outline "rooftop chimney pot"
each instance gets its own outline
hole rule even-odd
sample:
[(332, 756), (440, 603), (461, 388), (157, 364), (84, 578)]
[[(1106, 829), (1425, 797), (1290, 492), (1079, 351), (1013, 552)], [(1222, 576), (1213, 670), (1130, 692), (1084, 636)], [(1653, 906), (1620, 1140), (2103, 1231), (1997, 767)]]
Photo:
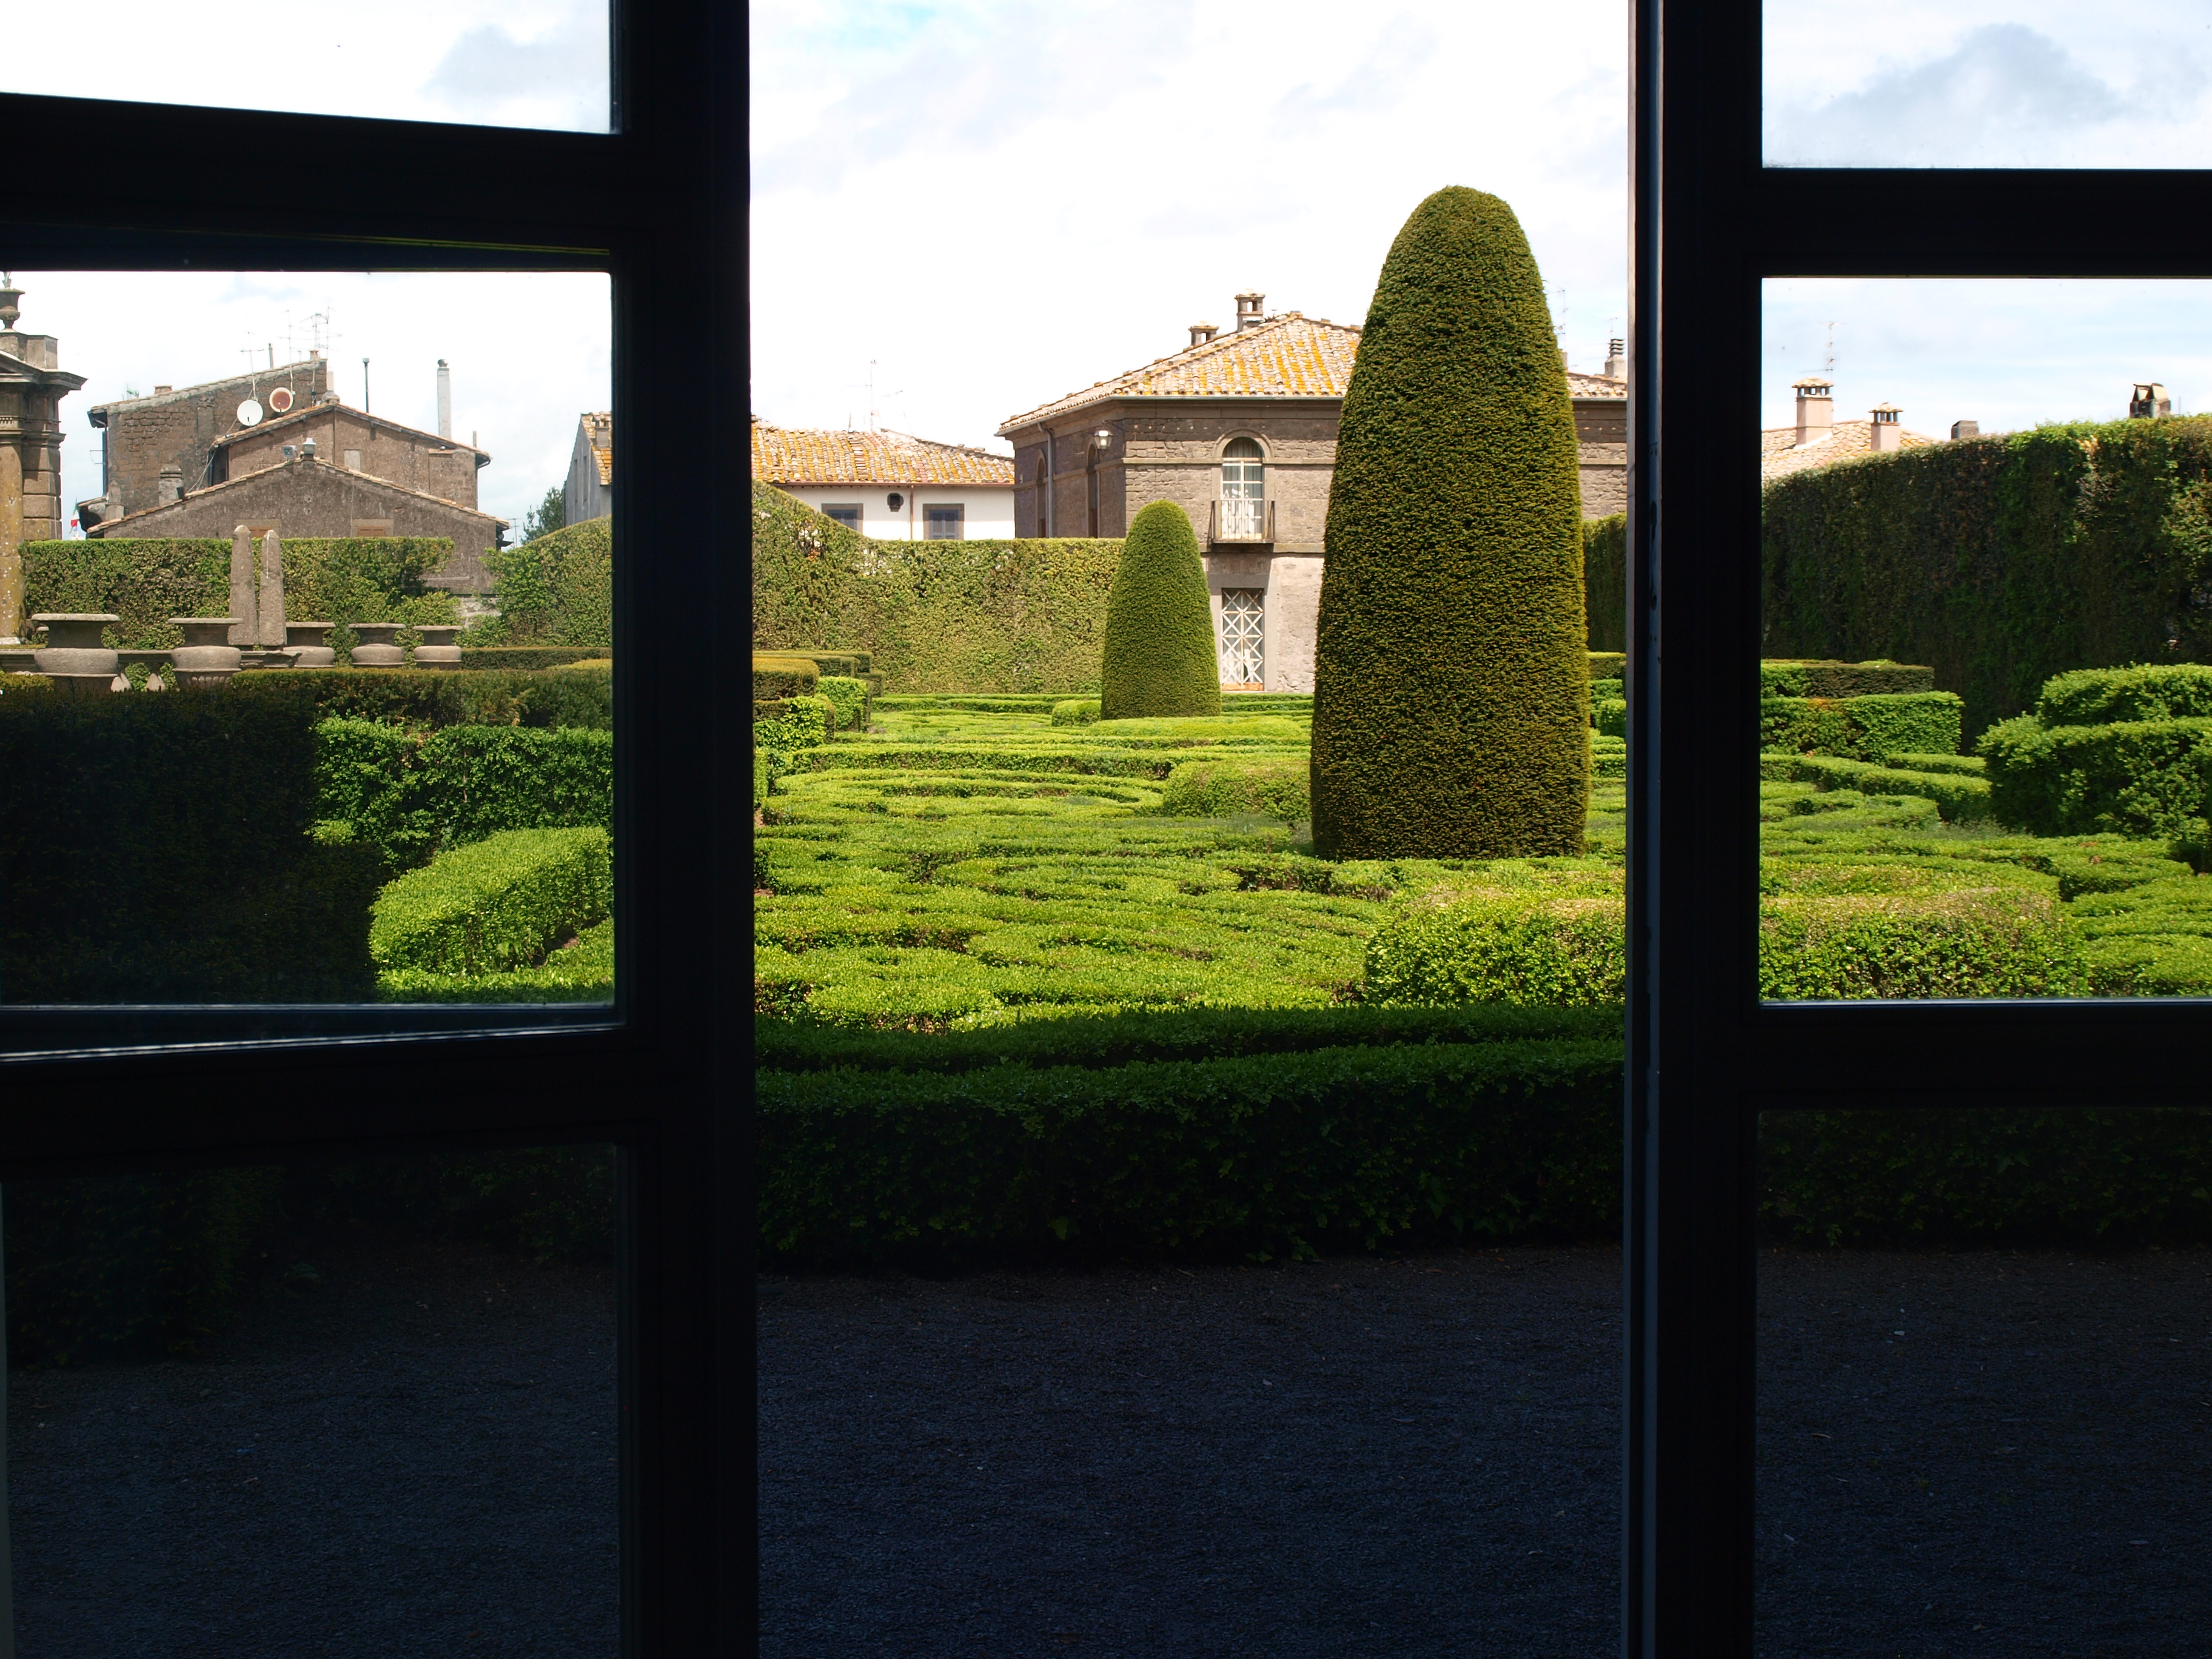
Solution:
[(157, 396), (170, 393), (173, 389), (173, 385), (162, 384), (157, 384), (154, 389), (154, 394)]
[(451, 439), (451, 388), (450, 372), (447, 360), (437, 360), (436, 377), (437, 432), (441, 438)]
[(2152, 418), (2171, 415), (2171, 401), (2166, 388), (2159, 383), (2136, 383), (2129, 406), (2129, 418)]
[(1263, 313), (1264, 294), (1257, 291), (1247, 291), (1235, 295), (1237, 322), (1238, 331), (1260, 325), (1265, 319)]
[(1954, 422), (1951, 433), (1952, 441), (1956, 441), (1978, 437), (1979, 434), (1978, 419), (1966, 419)]
[(178, 501), (182, 495), (182, 470), (176, 463), (171, 463), (160, 469), (156, 498), (158, 504), (167, 504)]
[(1897, 406), (1886, 403), (1872, 409), (1869, 447), (1875, 453), (1889, 453), (1901, 449), (1903, 431), (1899, 420), (1901, 411)]
[(1824, 441), (1832, 434), (1832, 387), (1831, 382), (1810, 376), (1796, 383), (1796, 447), (1802, 447)]
[(1619, 338), (1613, 338), (1608, 340), (1608, 351), (1603, 371), (1606, 379), (1626, 380), (1627, 365), (1625, 352), (1625, 340)]
[(1217, 326), (1208, 322), (1198, 322), (1189, 325), (1190, 344), (1194, 346), (1212, 341), (1218, 332)]

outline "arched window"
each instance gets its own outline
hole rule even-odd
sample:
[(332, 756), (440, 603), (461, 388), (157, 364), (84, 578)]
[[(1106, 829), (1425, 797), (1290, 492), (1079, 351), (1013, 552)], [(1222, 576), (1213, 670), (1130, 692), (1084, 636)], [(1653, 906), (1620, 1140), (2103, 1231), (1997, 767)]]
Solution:
[(1227, 444), (1223, 452), (1219, 539), (1254, 541), (1263, 539), (1265, 532), (1265, 493), (1263, 453), (1259, 442), (1249, 437), (1238, 437)]

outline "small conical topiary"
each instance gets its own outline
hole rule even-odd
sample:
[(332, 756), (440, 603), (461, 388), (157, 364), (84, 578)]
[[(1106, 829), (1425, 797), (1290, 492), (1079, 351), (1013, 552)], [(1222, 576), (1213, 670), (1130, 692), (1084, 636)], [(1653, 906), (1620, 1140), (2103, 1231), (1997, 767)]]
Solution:
[(1589, 787), (1589, 690), (1577, 441), (1568, 388), (1537, 265), (1510, 207), (1495, 196), (1454, 186), (1420, 203), (1395, 240), (1379, 277), (1342, 411), (1327, 523), (1312, 732), (1312, 822), (1316, 852), (1334, 858), (1515, 856), (1582, 854)]
[(1109, 595), (1101, 682), (1101, 719), (1218, 714), (1221, 712), (1220, 678), (1209, 594), (1195, 535), (1184, 509), (1170, 501), (1154, 501), (1138, 513), (1130, 525)]

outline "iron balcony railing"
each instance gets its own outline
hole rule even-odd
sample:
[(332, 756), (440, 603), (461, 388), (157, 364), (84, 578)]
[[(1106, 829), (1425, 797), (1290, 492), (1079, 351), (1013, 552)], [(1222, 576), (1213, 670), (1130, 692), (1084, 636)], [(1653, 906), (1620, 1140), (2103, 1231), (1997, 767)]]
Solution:
[(1251, 543), (1272, 544), (1275, 538), (1273, 500), (1217, 499), (1210, 506), (1208, 544)]

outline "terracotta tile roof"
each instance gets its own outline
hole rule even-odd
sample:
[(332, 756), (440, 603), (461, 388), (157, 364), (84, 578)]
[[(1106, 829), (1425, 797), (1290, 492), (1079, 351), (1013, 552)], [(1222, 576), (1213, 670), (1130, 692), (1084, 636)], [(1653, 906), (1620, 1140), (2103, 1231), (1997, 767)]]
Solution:
[(161, 502), (87, 528), (88, 538), (135, 539), (135, 532), (123, 530), (160, 514), (174, 514), (179, 507), (228, 492), (258, 493), (253, 488), (265, 480), (281, 482), (274, 477), (288, 469), (321, 469), (339, 473), (349, 484), (407, 500), (433, 502), (441, 509), (484, 520), (506, 529), (512, 522), (471, 507), (365, 473), (348, 471), (325, 459), (302, 457), (294, 461), (282, 461), (184, 493), (177, 501)]
[(608, 412), (586, 412), (580, 416), (585, 435), (598, 470), (599, 482), (602, 487), (611, 487), (612, 463), (612, 416)]
[(1342, 397), (1349, 382), (1360, 330), (1292, 311), (1242, 331), (1232, 331), (1009, 419), (999, 428), (1001, 436), (1048, 418), (1120, 397)]
[[(1827, 440), (1801, 448), (1796, 447), (1796, 425), (1763, 430), (1760, 434), (1761, 477), (1765, 481), (1873, 453), (1871, 434), (1874, 423), (1869, 420), (1835, 421)], [(1900, 447), (1908, 449), (1930, 446), (1943, 441), (1907, 430), (1900, 432)]]
[[(1232, 331), (1009, 419), (998, 429), (1000, 435), (1120, 397), (1343, 397), (1348, 386), (1362, 329), (1290, 311), (1242, 331)], [(1605, 376), (1569, 372), (1570, 396), (1578, 398), (1626, 398), (1627, 383)]]
[(756, 421), (752, 426), (753, 477), (774, 484), (978, 485), (1012, 488), (1014, 483), (1013, 460), (976, 447), (938, 442), (891, 431), (823, 430), (779, 428)]

